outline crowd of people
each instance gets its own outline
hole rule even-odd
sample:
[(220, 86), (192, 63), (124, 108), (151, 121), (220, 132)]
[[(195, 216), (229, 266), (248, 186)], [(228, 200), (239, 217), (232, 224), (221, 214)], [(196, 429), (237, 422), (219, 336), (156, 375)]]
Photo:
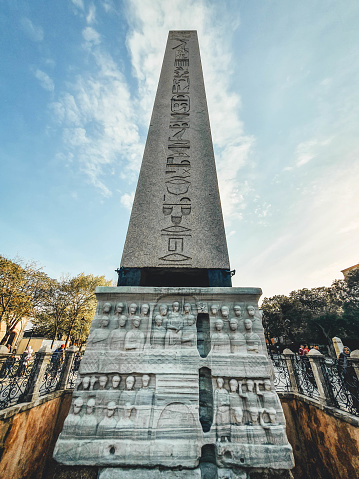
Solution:
[(306, 345), (301, 344), (298, 351), (298, 355), (301, 356), (306, 356), (309, 352), (310, 350), (314, 349), (320, 352), (319, 346), (317, 345), (310, 345), (309, 348), (307, 344), (304, 344)]

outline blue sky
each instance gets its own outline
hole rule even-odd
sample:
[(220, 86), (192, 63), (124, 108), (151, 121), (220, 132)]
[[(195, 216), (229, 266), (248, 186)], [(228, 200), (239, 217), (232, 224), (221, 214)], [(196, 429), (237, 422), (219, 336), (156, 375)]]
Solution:
[(1, 94), (0, 128), (1, 188), (0, 253), (8, 257), (37, 261), (51, 277), (58, 277), (63, 273), (93, 273), (116, 279), (115, 269), (120, 263), (131, 207), (163, 56), (168, 30), (194, 29), (198, 31), (231, 265), (237, 271), (233, 286), (261, 286), (264, 295), (285, 294), (294, 289), (327, 285), (342, 276), (339, 270), (358, 263), (359, 217), (358, 185), (359, 169), (359, 5), (357, 1), (247, 1), (97, 0), (66, 0), (59, 2), (2, 0), (0, 10)]

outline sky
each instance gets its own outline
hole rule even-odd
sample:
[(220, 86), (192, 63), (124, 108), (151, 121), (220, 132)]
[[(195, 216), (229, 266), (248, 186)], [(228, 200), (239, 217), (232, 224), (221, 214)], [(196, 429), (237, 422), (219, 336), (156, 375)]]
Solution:
[(199, 40), (231, 267), (236, 270), (232, 286), (260, 286), (267, 297), (302, 288), (329, 286), (334, 279), (342, 277), (341, 270), (359, 262), (359, 205), (358, 196), (359, 160), (359, 3), (355, 0), (338, 1), (294, 0), (241, 1), (169, 0), (65, 0), (58, 2), (35, 0), (0, 0), (0, 161), (0, 254), (12, 259), (35, 260), (50, 277), (58, 278), (63, 274), (94, 274), (117, 280), (115, 269), (119, 266), (166, 42), (169, 30), (197, 30)]

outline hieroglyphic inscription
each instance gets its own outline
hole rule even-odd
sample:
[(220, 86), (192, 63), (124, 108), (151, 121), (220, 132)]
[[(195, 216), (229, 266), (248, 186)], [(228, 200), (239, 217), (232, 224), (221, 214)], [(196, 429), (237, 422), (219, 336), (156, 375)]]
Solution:
[(189, 137), (191, 101), (190, 96), (189, 53), (189, 32), (174, 32), (170, 35), (173, 42), (172, 49), (174, 53), (172, 95), (170, 102), (169, 123), (169, 132), (167, 146), (167, 154), (165, 166), (166, 177), (164, 185), (162, 212), (168, 221), (168, 226), (161, 230), (163, 249), (163, 255), (159, 258), (162, 265), (178, 265), (191, 266), (190, 241), (191, 237), (190, 218), (192, 209), (191, 200), (191, 171), (190, 150), (191, 146)]

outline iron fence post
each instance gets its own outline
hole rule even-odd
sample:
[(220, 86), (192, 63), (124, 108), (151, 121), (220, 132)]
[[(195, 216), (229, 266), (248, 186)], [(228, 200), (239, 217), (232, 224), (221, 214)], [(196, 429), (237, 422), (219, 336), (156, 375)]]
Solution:
[(25, 394), (23, 398), (23, 402), (29, 402), (34, 401), (38, 399), (39, 395), (40, 388), (44, 380), (45, 373), (48, 365), (50, 361), (52, 355), (52, 351), (49, 346), (45, 346), (39, 349), (37, 354), (36, 363), (31, 374), (31, 378), (29, 378), (28, 386)]
[(359, 380), (359, 350), (355, 350), (351, 352), (351, 354), (349, 360), (353, 367), (358, 380)]
[(309, 359), (314, 378), (316, 383), (319, 396), (318, 400), (321, 404), (326, 405), (332, 405), (331, 397), (331, 390), (330, 386), (326, 380), (325, 372), (324, 370), (325, 366), (324, 361), (324, 357), (322, 353), (315, 349), (311, 349), (307, 355), (308, 359)]
[(294, 373), (293, 361), (295, 354), (288, 348), (283, 351), (283, 355), (285, 359), (286, 362), (289, 375), (290, 386), (291, 388), (291, 392), (296, 393), (298, 393), (298, 387), (295, 372)]
[(66, 350), (65, 355), (65, 363), (61, 373), (61, 377), (59, 383), (59, 385), (57, 389), (66, 389), (66, 388), (68, 381), (69, 376), (71, 372), (75, 356), (75, 355), (79, 349), (75, 346), (71, 346)]

